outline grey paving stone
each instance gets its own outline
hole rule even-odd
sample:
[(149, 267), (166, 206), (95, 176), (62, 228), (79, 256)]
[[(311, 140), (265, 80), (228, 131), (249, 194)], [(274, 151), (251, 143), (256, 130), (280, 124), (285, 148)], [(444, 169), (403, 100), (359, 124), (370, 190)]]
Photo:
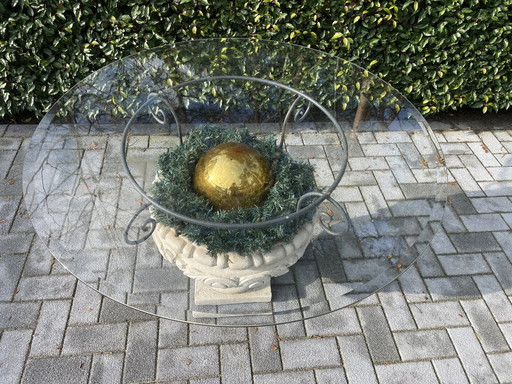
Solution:
[(347, 383), (345, 374), (343, 368), (332, 368), (330, 369), (316, 369), (315, 371), (316, 383), (321, 384), (345, 384)]
[(503, 324), (499, 324), (500, 328), (508, 343), (511, 347), (512, 349), (512, 323), (505, 323)]
[(404, 361), (410, 360), (455, 357), (455, 351), (448, 335), (445, 330), (429, 330), (427, 331), (421, 331), (399, 332), (393, 334), (400, 354)]
[(512, 154), (506, 153), (508, 154), (498, 154), (495, 156), (496, 158), (502, 166), (512, 166)]
[(70, 300), (53, 300), (43, 302), (37, 326), (34, 332), (34, 337), (30, 352), (30, 357), (39, 356), (58, 356), (60, 352), (69, 314), (70, 304)]
[(507, 151), (506, 150), (495, 135), (491, 132), (479, 132), (478, 134), (481, 139), (482, 139), (483, 143), (491, 153), (495, 154), (499, 153), (503, 153)]
[(0, 251), (0, 254), (6, 255), (7, 254), (24, 254), (28, 252), (33, 238), (33, 234), (7, 234), (2, 236), (2, 247)]
[(35, 325), (39, 313), (40, 303), (32, 302), (28, 303), (0, 303), (0, 329), (17, 328), (31, 327)]
[(397, 282), (394, 282), (380, 292), (378, 294), (383, 309), (390, 327), (392, 331), (408, 330), (417, 329), (408, 305), (402, 292)]
[[(15, 196), (19, 196), (23, 194), (22, 183), (21, 178), (10, 178), (4, 179), (0, 177), (0, 196), (5, 197)], [(2, 175), (2, 168), (6, 165), (2, 163), (2, 154), (0, 151), (0, 176)]]
[(212, 344), (229, 343), (247, 341), (247, 330), (244, 328), (211, 327), (198, 325), (189, 325), (189, 341), (190, 345), (207, 344)]
[(281, 357), (280, 351), (277, 347), (278, 343), (276, 331), (274, 327), (263, 327), (259, 328), (248, 328), (249, 336), (252, 368), (254, 373), (268, 372), (282, 370)]
[(30, 300), (53, 299), (71, 298), (73, 294), (76, 281), (75, 277), (71, 275), (52, 275), (50, 276), (21, 277), (18, 287), (18, 291), (15, 296), (15, 300)]
[[(14, 221), (10, 229), (10, 233), (33, 233), (34, 229), (31, 222), (27, 212), (26, 211), (23, 204), (21, 204), (17, 211), (14, 217)], [(1, 196), (1, 191), (0, 194)]]
[(37, 127), (37, 124), (10, 124), (4, 134), (4, 136), (17, 137), (30, 137), (33, 133)]
[(286, 134), (285, 141), (286, 146), (297, 145), (304, 145), (303, 141), (302, 140), (302, 135), (296, 132), (292, 132), (288, 134)]
[(420, 169), (424, 167), (421, 161), (423, 157), (418, 151), (417, 147), (412, 143), (398, 143), (397, 146), (400, 150), (401, 154), (404, 158), (411, 169)]
[(495, 276), (491, 275), (484, 275), (482, 276), (474, 276), (473, 278), (483, 297), (494, 318), (499, 322), (512, 321), (512, 304), (499, 284)]
[(400, 156), (400, 151), (395, 143), (387, 143), (385, 144), (362, 144), (361, 146), (366, 156)]
[(318, 317), (304, 321), (308, 337), (309, 336), (318, 336), (341, 335), (359, 333), (362, 331), (358, 321), (355, 309), (353, 308), (344, 308), (344, 309)]
[(340, 143), (339, 139), (338, 134), (334, 133), (315, 133), (303, 132), (302, 137), (303, 141), (306, 146), (313, 145), (336, 145)]
[(289, 155), (294, 159), (298, 159), (320, 158), (325, 158), (325, 153), (323, 147), (319, 145), (317, 146), (304, 146), (287, 146), (287, 150)]
[(512, 195), (512, 182), (508, 181), (492, 181), (490, 182), (480, 182), (479, 185), (485, 194), (485, 195), (490, 197), (495, 196), (508, 196)]
[(408, 183), (412, 184), (416, 184), (417, 182), (407, 163), (402, 156), (386, 156), (386, 161), (392, 171), (394, 176), (398, 183), (403, 185)]
[(394, 216), (402, 217), (417, 216), (429, 216), (432, 212), (432, 208), (427, 201), (423, 200), (408, 200), (406, 201), (400, 201), (395, 204), (391, 205), (390, 209)]
[(376, 369), (380, 384), (397, 383), (433, 384), (437, 384), (438, 382), (435, 372), (430, 363), (426, 362), (408, 362), (402, 363), (376, 366)]
[(480, 142), (480, 139), (476, 133), (470, 130), (454, 130), (452, 131), (447, 131), (443, 132), (443, 134), (448, 142)]
[(425, 303), (419, 303), (409, 306), (419, 328), (421, 329), (430, 328), (442, 328), (454, 326), (460, 326), (469, 325), (469, 322), (461, 305), (456, 301), (446, 301), (448, 302)]
[(115, 353), (113, 354), (99, 354), (93, 355), (92, 365), (91, 369), (89, 382), (92, 384), (108, 384), (121, 383), (124, 355), (123, 353)]
[(484, 148), (481, 143), (475, 143), (468, 143), (468, 145), (473, 152), (478, 158), (482, 164), (486, 167), (496, 167), (500, 166), (500, 164), (492, 153)]
[(496, 240), (492, 234), (488, 232), (479, 232), (475, 233), (465, 233), (455, 234), (449, 235), (458, 252), (465, 253), (484, 252), (501, 251), (501, 248)]
[[(73, 300), (69, 320), (69, 324), (72, 325), (95, 323), (98, 319), (99, 316), (102, 298), (101, 294), (81, 282), (77, 282), (76, 290), (73, 296)], [(109, 300), (106, 297), (105, 300)]]
[(512, 141), (512, 137), (509, 132), (500, 130), (498, 131), (494, 131), (493, 134), (500, 142), (502, 145), (502, 142), (508, 141)]
[(69, 357), (29, 359), (26, 364), (25, 371), (23, 377), (23, 383), (32, 384), (41, 384), (45, 383), (52, 384), (70, 384), (68, 383), (85, 384), (88, 382), (88, 378), (91, 362), (91, 356), (69, 356)]
[[(477, 212), (474, 207), (472, 203), (473, 198), (466, 196), (463, 192), (459, 193), (453, 194), (449, 196), (449, 205), (452, 209), (453, 213), (458, 217), (460, 215), (467, 215), (476, 214)], [(459, 232), (458, 230), (454, 232)]]
[(377, 185), (377, 182), (374, 177), (372, 171), (346, 171), (341, 179), (340, 186), (358, 186), (373, 185)]
[(485, 196), (485, 193), (481, 189), (479, 184), (473, 178), (467, 169), (463, 168), (458, 168), (456, 169), (451, 169), (450, 172), (464, 192), (468, 197), (474, 197)]
[(458, 254), (446, 256), (438, 256), (438, 259), (440, 262), (447, 275), (469, 275), (483, 273), (487, 273), (491, 271), (485, 260), (482, 254), (477, 253), (475, 254)]
[(0, 197), (0, 233), (8, 233), (13, 223), (20, 201), (20, 197)]
[(496, 239), (501, 247), (501, 249), (509, 258), (512, 262), (512, 231), (508, 230), (510, 231), (502, 232), (494, 232), (494, 235)]
[(378, 143), (394, 143), (411, 142), (411, 138), (408, 132), (404, 131), (394, 131), (392, 132), (386, 131), (382, 132), (375, 132), (375, 137)]
[(250, 359), (248, 346), (245, 342), (244, 344), (225, 344), (220, 346), (220, 362), (223, 384), (229, 384), (250, 383), (252, 380), (252, 375), (251, 368), (249, 363)]
[(506, 197), (485, 197), (483, 198), (472, 198), (471, 202), (475, 208), (478, 213), (493, 213), (512, 212), (512, 202)]
[[(151, 315), (126, 306), (115, 301), (105, 297), (102, 304), (101, 308), (100, 317), (100, 322), (110, 323), (119, 322), (139, 320), (153, 320), (156, 318)], [(155, 307), (153, 306), (147, 309), (153, 308)]]
[(417, 258), (416, 264), (418, 268), (419, 272), (422, 277), (434, 277), (441, 276), (445, 275), (444, 271), (441, 266), (437, 257), (434, 253), (430, 247), (424, 250), (424, 252), (418, 260)]
[(315, 382), (315, 379), (313, 371), (292, 371), (290, 372), (281, 372), (270, 374), (258, 374), (254, 375), (253, 380), (253, 384), (284, 384), (282, 383), (310, 384)]
[(13, 330), (11, 331), (5, 331), (1, 334), (0, 343), (0, 377), (2, 378), (2, 382), (8, 384), (13, 383), (19, 383), (24, 368), (26, 356), (29, 348), (32, 337), (32, 330)]
[(173, 347), (186, 346), (188, 343), (188, 325), (184, 323), (162, 319), (159, 320), (160, 323), (158, 335), (159, 338), (158, 343), (158, 348), (169, 348)]
[(378, 274), (378, 271), (383, 271), (389, 266), (387, 260), (383, 260), (382, 258), (374, 258), (372, 259), (363, 259), (343, 260), (343, 267), (347, 277), (349, 281), (367, 281), (374, 277)]
[(469, 301), (462, 301), (461, 303), (472, 325), (485, 352), (496, 352), (508, 350), (508, 345), (497, 324), (483, 300), (473, 300)]
[(354, 231), (358, 238), (362, 238), (372, 236), (378, 236), (378, 232), (376, 228), (364, 202), (352, 202), (350, 203), (346, 203), (345, 206), (347, 212), (350, 218), (352, 218), (352, 227)]
[(15, 151), (0, 151), (0, 180), (3, 180), (7, 178), (8, 174), (16, 153)]
[(466, 216), (460, 216), (461, 219), (469, 232), (477, 232), (498, 231), (502, 231), (510, 229), (506, 223), (499, 214), (492, 214), (482, 214)]
[(471, 383), (476, 383), (480, 384), (489, 383), (496, 383), (497, 379), (483, 351), (473, 330), (469, 327), (462, 328), (457, 328), (447, 329), (459, 357)]
[(512, 382), (512, 352), (507, 352), (509, 353), (495, 354), (489, 355), (489, 359), (494, 370), (498, 378), (501, 383)]
[(11, 301), (15, 293), (16, 288), (19, 280), (25, 259), (22, 255), (8, 255), (0, 257), (0, 301)]
[(343, 364), (347, 377), (349, 383), (354, 384), (377, 384), (377, 379), (374, 368), (363, 336), (355, 335), (357, 336), (348, 336), (338, 337), (338, 341), (342, 358)]
[(501, 214), (502, 217), (511, 229), (512, 229), (512, 213), (505, 213)]
[(505, 254), (501, 252), (497, 252), (495, 253), (484, 253), (484, 256), (491, 267), (491, 268), (504, 290), (507, 295), (512, 295), (512, 264)]
[(371, 356), (374, 363), (386, 363), (398, 361), (400, 360), (399, 355), (390, 330), (383, 312), (380, 307), (362, 307), (357, 309), (363, 330), (366, 337)]
[(55, 261), (48, 250), (39, 238), (39, 237), (34, 238), (34, 243), (28, 253), (27, 259), (23, 271), (23, 276), (30, 276), (45, 275), (50, 273), (52, 267), (52, 263)]
[(164, 287), (169, 286), (169, 282), (172, 281), (174, 290), (188, 290), (188, 279), (178, 268), (169, 268), (167, 269), (148, 269), (136, 270), (133, 283), (134, 287), (133, 289), (134, 293), (159, 291)]
[[(325, 309), (327, 311), (327, 305), (323, 286), (319, 278), (319, 274), (316, 263), (302, 260), (295, 264), (293, 271), (297, 282), (298, 292), (305, 316), (308, 316), (308, 311), (307, 306), (318, 303), (324, 303)], [(312, 308), (310, 313), (317, 314), (316, 310)]]
[[(219, 378), (202, 378), (204, 379), (200, 379), (190, 380), (188, 383), (191, 384), (221, 384), (221, 379)], [(173, 381), (171, 382), (167, 382), (170, 384), (187, 384), (186, 380), (185, 382), (179, 381)], [(165, 384), (167, 384), (166, 383), (162, 383)]]
[(429, 278), (424, 280), (434, 301), (459, 298), (472, 298), (479, 297), (480, 293), (470, 276), (455, 276), (449, 277)]
[(389, 165), (381, 158), (383, 157), (375, 156), (373, 157), (350, 157), (348, 160), (351, 170), (356, 171), (381, 170), (389, 169)]
[(489, 171), (489, 168), (484, 167), (477, 157), (474, 155), (460, 155), (459, 158), (462, 162), (467, 170), (471, 173), (472, 177), (477, 181), (489, 181), (493, 180), (493, 178)]
[(141, 382), (154, 380), (156, 374), (155, 369), (157, 351), (158, 335), (158, 323), (155, 319), (154, 321), (136, 322), (130, 324), (124, 362), (124, 380), (130, 382)]
[(158, 351), (157, 370), (157, 380), (172, 379), (189, 378), (211, 376), (220, 374), (219, 369), (219, 355), (218, 346), (201, 346), (197, 347), (190, 347), (171, 349), (162, 349)]
[(3, 137), (1, 138), (0, 139), (0, 150), (11, 150), (15, 151), (19, 149), (21, 145), (22, 141), (22, 139), (21, 138), (9, 137)]
[(314, 173), (316, 184), (320, 187), (328, 187), (332, 185), (334, 181), (334, 176), (332, 171), (327, 160), (325, 159), (309, 159), (309, 163), (314, 167)]
[(388, 218), (392, 216), (389, 210), (388, 205), (378, 186), (361, 186), (360, 189), (364, 200), (368, 210), (371, 216), (376, 219), (381, 218)]
[(413, 267), (408, 270), (398, 278), (398, 280), (402, 288), (408, 303), (415, 303), (419, 302), (430, 301), (430, 297), (426, 286), (425, 285), (424, 280), (419, 274), (416, 268)]
[(444, 384), (462, 384), (469, 383), (461, 364), (457, 357), (451, 359), (433, 360), (432, 362), (440, 382)]
[(126, 335), (127, 324), (97, 324), (93, 325), (76, 326), (67, 328), (63, 346), (62, 353), (67, 354), (72, 354), (96, 352), (120, 351), (125, 349)]
[(430, 244), (433, 250), (437, 255), (442, 254), (446, 254), (457, 253), (449, 238), (443, 228), (439, 228), (432, 240)]
[(325, 337), (323, 338), (297, 339), (293, 340), (282, 340), (280, 343), (281, 354), (283, 362), (283, 369), (312, 368), (337, 366), (341, 365), (336, 339), (333, 337)]
[(349, 186), (347, 187), (339, 186), (332, 192), (331, 196), (333, 199), (340, 203), (350, 202), (363, 201), (362, 196), (358, 188)]

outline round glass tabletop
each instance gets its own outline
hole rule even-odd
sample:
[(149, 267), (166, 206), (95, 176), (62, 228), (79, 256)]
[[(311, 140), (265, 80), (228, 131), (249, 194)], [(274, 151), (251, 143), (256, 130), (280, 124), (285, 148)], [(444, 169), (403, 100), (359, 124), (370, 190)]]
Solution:
[[(24, 164), (24, 200), (35, 229), (54, 257), (81, 281), (106, 296), (129, 307), (175, 321), (224, 326), (258, 326), (297, 321), (329, 313), (358, 302), (392, 282), (426, 252), (443, 215), (446, 200), (443, 189), (447, 176), (444, 160), (434, 133), (414, 106), (389, 85), (367, 71), (340, 58), (301, 46), (251, 39), (212, 39), (191, 41), (140, 52), (98, 70), (72, 88), (51, 109), (34, 132)], [(210, 149), (216, 141), (207, 134), (212, 130), (267, 143), (278, 155), (268, 160), (274, 165), (281, 156), (312, 171), (316, 186), (272, 202), (256, 208), (257, 216), (227, 213), (208, 205), (207, 213), (187, 204), (197, 198), (176, 191), (163, 199), (155, 193), (155, 185), (174, 179), (174, 169), (166, 177), (158, 170), (164, 156), (186, 146), (197, 131), (202, 129), (200, 148)], [(266, 231), (288, 233), (288, 237), (264, 251), (216, 253), (184, 236), (187, 228), (222, 243), (244, 245)], [(285, 184), (300, 183), (302, 173), (292, 171), (286, 181), (275, 177), (267, 199), (273, 198), (273, 190)], [(184, 159), (191, 179), (183, 183), (183, 189), (194, 194), (191, 158)], [(290, 211), (279, 210), (283, 201), (295, 207)], [(168, 217), (176, 226), (160, 222), (161, 217)]]

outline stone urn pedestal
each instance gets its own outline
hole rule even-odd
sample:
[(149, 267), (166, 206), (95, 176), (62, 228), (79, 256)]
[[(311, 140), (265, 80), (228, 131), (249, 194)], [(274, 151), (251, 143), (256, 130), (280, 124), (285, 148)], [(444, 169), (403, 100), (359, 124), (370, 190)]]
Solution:
[(165, 259), (174, 263), (187, 276), (195, 280), (195, 305), (212, 305), (266, 302), (270, 302), (272, 297), (271, 293), (270, 278), (282, 275), (288, 272), (290, 267), (302, 257), (313, 235), (314, 223), (308, 222), (302, 226), (293, 238), (288, 243), (278, 242), (268, 253), (261, 253), (257, 252), (243, 256), (234, 252), (219, 254), (215, 257), (210, 255), (206, 247), (195, 244), (182, 235), (178, 235), (174, 229), (158, 223), (152, 236), (160, 252)]

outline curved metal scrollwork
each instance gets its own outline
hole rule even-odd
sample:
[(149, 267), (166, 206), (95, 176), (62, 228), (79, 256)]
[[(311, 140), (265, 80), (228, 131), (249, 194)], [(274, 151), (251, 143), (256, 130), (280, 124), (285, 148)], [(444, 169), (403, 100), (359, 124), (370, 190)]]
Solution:
[[(178, 116), (175, 110), (167, 98), (160, 94), (156, 93), (149, 93), (146, 101), (139, 110), (140, 110), (147, 106), (150, 113), (154, 120), (163, 125), (170, 124), (168, 113), (170, 113), (176, 125), (180, 143), (181, 145), (183, 144), (182, 131)], [(159, 103), (163, 103), (165, 106), (165, 110), (158, 105)], [(139, 112), (138, 110), (134, 116)]]
[[(340, 230), (336, 231), (332, 229), (332, 223), (335, 215), (333, 211), (329, 209), (324, 212), (319, 213), (320, 220), (319, 222), (322, 229), (329, 234), (335, 236), (339, 236), (343, 235), (349, 231), (350, 225), (350, 219), (345, 209), (336, 201), (330, 196), (327, 196), (325, 200), (330, 202), (333, 206), (343, 217), (344, 221), (347, 224)], [(301, 196), (297, 204), (297, 210), (300, 209), (304, 200), (310, 197), (316, 197), (323, 196), (323, 194), (319, 192), (310, 192)]]
[(155, 230), (157, 222), (152, 218), (147, 219), (140, 227), (143, 232), (149, 232), (139, 239), (133, 240), (129, 240), (128, 233), (134, 222), (137, 217), (146, 209), (152, 205), (151, 203), (145, 203), (136, 211), (131, 219), (128, 224), (123, 234), (125, 242), (130, 245), (136, 245), (140, 244), (149, 238)]
[(306, 107), (303, 106), (297, 109), (294, 115), (294, 122), (300, 123), (300, 122), (304, 121), (307, 116), (308, 115), (311, 108), (311, 103), (309, 100), (308, 103)]
[[(167, 116), (163, 110), (155, 103), (156, 104), (149, 105), (148, 109), (152, 116), (154, 120), (155, 120), (160, 124), (167, 124), (168, 121)], [(147, 99), (148, 100), (152, 99), (153, 104), (155, 100), (157, 100), (159, 95), (155, 93), (149, 93)]]

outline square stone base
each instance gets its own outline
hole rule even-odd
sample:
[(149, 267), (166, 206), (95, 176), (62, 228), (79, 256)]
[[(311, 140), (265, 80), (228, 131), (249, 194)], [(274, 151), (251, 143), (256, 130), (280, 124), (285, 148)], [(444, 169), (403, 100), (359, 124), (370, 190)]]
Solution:
[(269, 279), (268, 283), (262, 288), (258, 290), (235, 294), (222, 293), (218, 291), (214, 290), (207, 286), (202, 281), (195, 280), (195, 305), (217, 305), (230, 304), (253, 303), (259, 303), (270, 302), (272, 297), (271, 288)]

